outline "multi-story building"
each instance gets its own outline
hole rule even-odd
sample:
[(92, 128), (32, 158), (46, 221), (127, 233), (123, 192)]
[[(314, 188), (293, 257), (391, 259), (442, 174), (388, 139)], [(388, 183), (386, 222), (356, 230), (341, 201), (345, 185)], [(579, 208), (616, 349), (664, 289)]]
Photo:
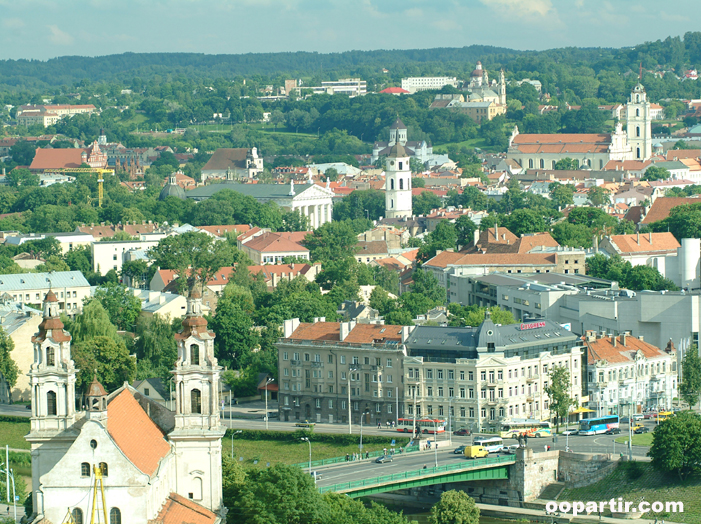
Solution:
[(565, 366), (570, 372), (570, 394), (577, 401), (582, 401), (582, 343), (580, 338), (555, 323), (546, 320), (506, 326), (496, 325), (488, 317), (479, 327), (387, 326), (350, 322), (330, 323), (320, 319), (314, 323), (300, 324), (297, 319), (285, 321), (284, 338), (279, 341), (280, 417), (285, 420), (303, 420), (347, 423), (349, 414), (353, 423), (359, 423), (361, 413), (367, 413), (364, 423), (385, 423), (403, 417), (425, 417), (450, 419), (453, 428), (468, 427), (476, 431), (496, 431), (501, 423), (511, 418), (550, 418), (547, 389), (550, 371), (556, 366)]
[(582, 369), (583, 361), (581, 339), (557, 324), (547, 320), (502, 326), (496, 325), (488, 316), (478, 328), (416, 326), (405, 340), (407, 355), (404, 360), (404, 416), (413, 417), (444, 418), (453, 428), (464, 427), (477, 431), (496, 431), (503, 422), (513, 418), (533, 418), (547, 421), (551, 416), (547, 391), (549, 372), (557, 366), (565, 366), (570, 372), (570, 396), (577, 401), (582, 401)]
[(367, 94), (367, 82), (358, 78), (347, 78), (334, 81), (322, 81), (322, 85), (319, 87), (312, 87), (313, 93), (316, 94), (328, 94), (332, 95), (337, 94), (345, 94), (351, 97), (364, 95)]
[(69, 315), (76, 314), (82, 307), (84, 299), (90, 296), (90, 284), (80, 271), (54, 271), (50, 272), (0, 275), (0, 296), (7, 294), (15, 303), (40, 306), (45, 295), (52, 289), (57, 298), (59, 310)]
[(584, 338), (587, 351), (587, 383), (589, 395), (588, 408), (596, 410), (599, 415), (618, 414), (622, 416), (640, 412), (644, 409), (670, 409), (674, 398), (678, 395), (677, 357), (674, 346), (670, 340), (664, 351), (645, 341), (642, 336), (637, 338), (625, 333), (619, 336), (607, 335), (603, 332), (587, 331)]
[(457, 88), (458, 85), (456, 77), (410, 77), (401, 79), (401, 87), (413, 94), (414, 92), (429, 90), (438, 90), (447, 85)]
[(85, 105), (25, 105), (18, 108), (16, 117), (19, 125), (23, 125), (27, 126), (35, 124), (41, 124), (45, 127), (52, 125), (61, 119), (66, 117), (70, 117), (76, 114), (91, 113), (96, 110), (95, 106), (91, 104)]
[(374, 424), (395, 421), (403, 393), (402, 381), (404, 352), (401, 342), (408, 332), (409, 327), (366, 324), (351, 322), (326, 322), (321, 318), (312, 323), (300, 323), (298, 319), (286, 320), (284, 324), (284, 337), (277, 344), (279, 355), (279, 411), (281, 420), (308, 420), (313, 422), (348, 423), (349, 417), (353, 423), (359, 424), (364, 413), (363, 423)]

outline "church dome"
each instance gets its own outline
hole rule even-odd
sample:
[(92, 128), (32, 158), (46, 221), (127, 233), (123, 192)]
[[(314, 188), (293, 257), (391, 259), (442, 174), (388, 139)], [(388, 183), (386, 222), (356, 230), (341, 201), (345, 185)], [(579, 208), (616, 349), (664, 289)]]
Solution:
[(471, 76), (474, 77), (481, 77), (483, 74), (482, 64), (479, 60), (476, 65), (476, 69), (472, 71)]
[(396, 144), (391, 147), (388, 157), (392, 158), (401, 158), (406, 157), (408, 156), (405, 149), (401, 144), (397, 143)]
[(159, 195), (159, 200), (165, 200), (169, 196), (173, 196), (183, 200), (187, 198), (183, 189), (183, 188), (176, 184), (175, 185), (171, 184), (167, 184), (162, 190)]

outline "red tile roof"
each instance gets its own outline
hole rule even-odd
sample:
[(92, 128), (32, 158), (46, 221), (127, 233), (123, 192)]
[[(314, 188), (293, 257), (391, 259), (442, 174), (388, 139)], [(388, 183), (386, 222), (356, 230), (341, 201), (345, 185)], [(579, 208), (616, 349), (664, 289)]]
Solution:
[(611, 243), (617, 247), (624, 254), (644, 253), (664, 251), (674, 252), (681, 246), (671, 232), (659, 232), (657, 233), (613, 235), (610, 238)]
[(565, 153), (606, 152), (611, 144), (611, 134), (518, 134), (513, 140), (512, 144), (519, 152), (526, 153)]
[[(355, 326), (345, 338), (344, 343), (360, 344), (373, 343), (383, 343), (389, 341), (401, 341), (401, 326), (395, 326), (375, 325), (369, 324), (356, 324)], [(319, 322), (315, 323), (301, 323), (289, 338), (294, 340), (340, 341), (340, 323), (336, 322)]]
[(171, 493), (154, 521), (150, 521), (149, 524), (213, 524), (217, 519), (217, 515), (211, 511), (194, 502), (175, 493)]
[(146, 413), (129, 390), (126, 388), (108, 403), (107, 429), (110, 435), (123, 453), (139, 470), (148, 475), (152, 475), (157, 471), (160, 461), (169, 453), (171, 449), (162, 432)]
[(390, 87), (380, 91), (380, 93), (395, 94), (406, 94), (410, 93), (410, 92), (400, 87)]
[(590, 364), (600, 360), (605, 360), (610, 363), (617, 363), (634, 362), (634, 358), (637, 351), (641, 351), (646, 358), (652, 358), (664, 356), (666, 353), (655, 346), (631, 336), (626, 336), (625, 347), (623, 344), (623, 336), (616, 337), (616, 347), (613, 346), (613, 337), (605, 337), (589, 342), (585, 341), (588, 352), (588, 361)]
[(260, 252), (308, 252), (308, 249), (296, 242), (287, 239), (276, 233), (265, 233), (250, 240), (244, 244), (246, 248)]
[(687, 204), (701, 203), (701, 199), (697, 198), (683, 197), (660, 197), (655, 200), (645, 217), (643, 218), (642, 223), (647, 224), (662, 220), (668, 217), (672, 208), (680, 205)]
[(675, 160), (692, 159), (697, 159), (701, 157), (701, 149), (688, 149), (684, 150), (668, 150), (666, 153), (666, 160), (671, 161)]
[(510, 266), (541, 265), (555, 265), (556, 261), (556, 254), (526, 254), (518, 253), (478, 254), (473, 254), (442, 252), (424, 264), (424, 266), (445, 268), (450, 265), (467, 266)]
[[(223, 267), (218, 270), (207, 283), (207, 285), (226, 285), (229, 281), (230, 276), (236, 268), (233, 266), (226, 266), (228, 267)], [(166, 287), (174, 280), (178, 277), (177, 271), (168, 269), (159, 269), (157, 272), (160, 276)]]
[(82, 164), (82, 157), (83, 149), (69, 148), (71, 149), (43, 149), (41, 148), (36, 150), (35, 156), (29, 168), (32, 170), (41, 170), (63, 168), (79, 168)]
[(92, 234), (96, 239), (101, 238), (109, 238), (114, 236), (118, 232), (124, 232), (132, 236), (139, 236), (140, 234), (151, 233), (155, 231), (159, 225), (156, 224), (129, 224), (125, 225), (93, 226), (80, 226), (76, 229), (82, 233)]

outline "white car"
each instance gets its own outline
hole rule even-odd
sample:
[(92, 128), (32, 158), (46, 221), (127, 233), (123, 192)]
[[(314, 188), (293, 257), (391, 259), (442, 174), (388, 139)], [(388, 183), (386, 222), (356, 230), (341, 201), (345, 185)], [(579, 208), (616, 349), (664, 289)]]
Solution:
[(578, 434), (578, 430), (571, 430), (569, 429), (564, 431), (560, 434), (563, 436), (571, 436), (576, 435)]
[(515, 454), (516, 450), (520, 447), (517, 445), (510, 445), (508, 446), (504, 446), (500, 451), (500, 453), (505, 454)]

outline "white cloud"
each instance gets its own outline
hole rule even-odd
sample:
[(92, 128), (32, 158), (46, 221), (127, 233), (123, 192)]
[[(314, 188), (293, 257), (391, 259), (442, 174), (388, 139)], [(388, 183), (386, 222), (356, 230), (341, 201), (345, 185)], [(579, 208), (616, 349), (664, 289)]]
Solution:
[(10, 29), (19, 29), (25, 26), (25, 24), (23, 20), (19, 18), (7, 18), (2, 21), (3, 28), (4, 27)]
[(531, 17), (542, 17), (556, 12), (550, 0), (479, 0), (484, 4), (495, 9), (507, 9), (513, 15)]
[(49, 36), (50, 41), (58, 45), (71, 45), (75, 39), (71, 35), (59, 29), (57, 25), (48, 25), (51, 34)]

